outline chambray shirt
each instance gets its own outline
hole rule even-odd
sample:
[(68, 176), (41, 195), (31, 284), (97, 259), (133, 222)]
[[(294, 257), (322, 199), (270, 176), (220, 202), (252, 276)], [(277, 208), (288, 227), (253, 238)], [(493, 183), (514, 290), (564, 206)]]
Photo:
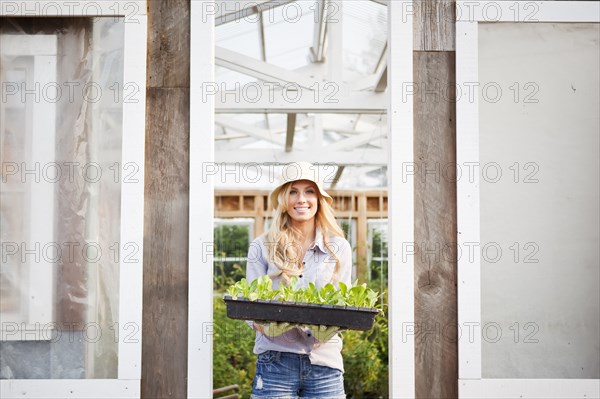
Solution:
[[(318, 289), (331, 282), (337, 287), (337, 282), (342, 282), (350, 286), (351, 282), (352, 256), (352, 249), (347, 240), (341, 237), (330, 237), (329, 246), (340, 260), (340, 267), (334, 280), (332, 280), (336, 264), (336, 260), (324, 245), (322, 233), (317, 229), (315, 241), (306, 252), (303, 260), (304, 264), (304, 269), (298, 279), (297, 289), (306, 286), (312, 281)], [(309, 355), (311, 364), (330, 367), (344, 371), (341, 353), (342, 345), (342, 339), (337, 333), (328, 342), (319, 342), (306, 330), (299, 328), (294, 328), (279, 336), (273, 337), (267, 336), (257, 331), (255, 340), (254, 353), (259, 354), (269, 350)], [(250, 244), (247, 263), (246, 278), (250, 282), (265, 274), (272, 275), (280, 271), (273, 262), (269, 262), (269, 256), (265, 241), (265, 236), (261, 235)], [(273, 278), (273, 289), (278, 289), (283, 279), (281, 275)], [(247, 322), (252, 327), (252, 322)]]

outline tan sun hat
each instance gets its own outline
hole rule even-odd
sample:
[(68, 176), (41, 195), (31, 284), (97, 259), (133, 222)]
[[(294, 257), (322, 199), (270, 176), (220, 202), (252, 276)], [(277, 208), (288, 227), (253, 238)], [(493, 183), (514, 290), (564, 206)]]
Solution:
[(314, 182), (320, 193), (330, 205), (333, 204), (333, 198), (324, 190), (322, 177), (318, 167), (308, 162), (300, 161), (302, 162), (295, 162), (284, 165), (278, 184), (271, 192), (269, 198), (274, 209), (276, 209), (278, 205), (278, 196), (286, 183), (301, 180), (306, 180)]

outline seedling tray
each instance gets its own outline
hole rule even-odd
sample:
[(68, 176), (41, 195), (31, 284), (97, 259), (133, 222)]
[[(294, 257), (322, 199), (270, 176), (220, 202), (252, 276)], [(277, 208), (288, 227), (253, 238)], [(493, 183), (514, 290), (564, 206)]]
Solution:
[(246, 298), (240, 298), (234, 299), (229, 296), (224, 297), (227, 308), (227, 316), (233, 319), (250, 320), (264, 322), (270, 321), (314, 325), (338, 326), (343, 329), (360, 330), (368, 330), (372, 328), (374, 322), (374, 318), (380, 310), (373, 308), (361, 308), (355, 307), (286, 302), (277, 300), (261, 300), (251, 301)]

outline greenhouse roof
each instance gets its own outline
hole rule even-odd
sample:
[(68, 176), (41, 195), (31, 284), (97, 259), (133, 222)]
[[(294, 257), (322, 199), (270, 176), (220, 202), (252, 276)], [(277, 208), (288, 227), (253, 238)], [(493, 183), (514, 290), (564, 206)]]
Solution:
[[(216, 99), (215, 158), (220, 170), (231, 173), (221, 173), (216, 187), (238, 187), (267, 188), (272, 184), (267, 176), (282, 163), (304, 160), (323, 165), (323, 172), (334, 177), (329, 180), (329, 187), (344, 188), (370, 188), (386, 186), (387, 152), (386, 84), (387, 8), (384, 1), (353, 0), (349, 1), (289, 1), (216, 1), (215, 95)], [(241, 178), (245, 171), (251, 171), (261, 179)], [(263, 164), (259, 172), (255, 172), (257, 164)]]

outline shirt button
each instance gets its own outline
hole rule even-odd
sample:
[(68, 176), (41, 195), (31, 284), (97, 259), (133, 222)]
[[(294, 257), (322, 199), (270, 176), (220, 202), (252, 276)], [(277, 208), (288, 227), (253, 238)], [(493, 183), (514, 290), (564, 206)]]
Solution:
[(302, 278), (304, 276), (301, 274), (300, 273), (299, 278)]

